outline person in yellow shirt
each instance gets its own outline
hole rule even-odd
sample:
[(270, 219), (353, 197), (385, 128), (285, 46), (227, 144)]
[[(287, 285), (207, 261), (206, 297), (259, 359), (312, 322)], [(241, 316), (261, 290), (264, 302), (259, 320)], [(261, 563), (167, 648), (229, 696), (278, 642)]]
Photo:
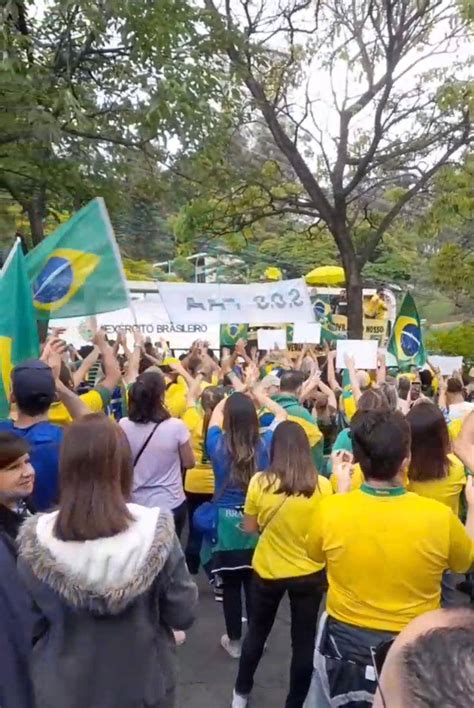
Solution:
[(384, 288), (378, 288), (375, 294), (369, 300), (365, 302), (364, 307), (364, 314), (366, 318), (375, 319), (380, 319), (385, 317), (388, 310), (387, 304), (385, 303), (384, 296)]
[(411, 461), (409, 472), (408, 490), (425, 497), (435, 499), (447, 505), (457, 516), (459, 515), (460, 499), (466, 484), (466, 476), (464, 466), (460, 460), (452, 453), (447, 423), (442, 413), (436, 405), (430, 401), (424, 399), (412, 407), (406, 418), (409, 424), (411, 432)]
[(284, 421), (277, 426), (273, 435), (269, 470), (253, 475), (248, 488), (244, 510), (244, 529), (251, 534), (260, 531), (260, 537), (253, 557), (254, 583), (250, 624), (243, 645), (232, 704), (234, 708), (245, 708), (253, 685), (253, 679), (283, 596), (288, 592), (291, 611), (291, 627), (293, 652), (290, 673), (290, 686), (286, 706), (303, 706), (311, 680), (314, 643), (319, 605), (325, 588), (324, 564), (308, 557), (305, 541), (308, 525), (321, 498), (332, 493), (329, 481), (318, 474), (313, 462), (308, 439), (302, 427), (296, 422)]
[(212, 500), (214, 492), (214, 475), (212, 465), (206, 454), (205, 444), (210, 418), (215, 407), (225, 396), (225, 389), (214, 386), (208, 386), (201, 392), (201, 377), (198, 376), (188, 390), (187, 397), (187, 406), (182, 418), (191, 434), (191, 442), (196, 462), (195, 467), (186, 471), (184, 486), (187, 502), (189, 526), (189, 533), (185, 553), (186, 560), (190, 574), (197, 574), (200, 566), (200, 553), (202, 542), (202, 536), (193, 525), (193, 516), (196, 509), (202, 504)]
[[(373, 654), (381, 644), (392, 639), (414, 618), (440, 606), (441, 580), (445, 570), (462, 573), (472, 568), (474, 556), (474, 487), (470, 478), (466, 487), (468, 514), (466, 529), (447, 505), (408, 491), (404, 486), (404, 471), (410, 467), (410, 429), (408, 423), (400, 412), (356, 412), (352, 422), (353, 453), (360, 463), (365, 479), (361, 489), (323, 499), (309, 528), (307, 542), (308, 555), (317, 563), (326, 563), (328, 579), (327, 615), (321, 620), (315, 651), (315, 667), (307, 708), (328, 708), (332, 705), (345, 705), (356, 692), (359, 697), (356, 705), (370, 705), (376, 688)], [(350, 489), (351, 464), (337, 459), (333, 462), (341, 493)], [(348, 456), (346, 451), (334, 455)]]
[[(104, 371), (104, 377), (100, 384), (90, 391), (80, 395), (81, 402), (86, 406), (90, 413), (102, 412), (111, 401), (112, 393), (119, 382), (121, 377), (120, 366), (114, 353), (106, 338), (105, 330), (99, 329), (96, 333), (93, 341), (99, 351)], [(72, 418), (63, 402), (56, 402), (50, 406), (48, 418), (51, 423), (64, 426), (72, 423)], [(67, 388), (74, 391), (74, 382), (72, 374), (64, 361), (61, 370), (60, 379)]]

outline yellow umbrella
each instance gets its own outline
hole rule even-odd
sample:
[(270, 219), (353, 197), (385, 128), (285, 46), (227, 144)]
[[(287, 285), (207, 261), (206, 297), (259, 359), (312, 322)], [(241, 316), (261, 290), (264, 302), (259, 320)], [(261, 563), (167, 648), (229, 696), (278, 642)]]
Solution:
[(277, 267), (268, 267), (264, 272), (264, 274), (265, 278), (271, 281), (277, 281), (282, 280), (283, 275), (281, 270)]
[(305, 276), (305, 280), (308, 285), (319, 286), (343, 285), (345, 282), (345, 276), (343, 268), (338, 266), (323, 266), (314, 269)]

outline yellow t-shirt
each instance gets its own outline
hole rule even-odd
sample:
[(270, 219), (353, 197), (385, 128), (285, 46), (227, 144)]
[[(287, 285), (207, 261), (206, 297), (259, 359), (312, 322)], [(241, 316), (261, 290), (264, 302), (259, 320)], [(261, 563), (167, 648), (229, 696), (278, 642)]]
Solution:
[[(91, 413), (101, 412), (109, 404), (111, 397), (110, 392), (106, 389), (99, 387), (80, 395), (80, 399), (89, 409)], [(48, 415), (49, 422), (59, 425), (67, 425), (72, 422), (72, 418), (62, 402), (52, 403)]]
[(454, 455), (450, 453), (449, 457), (450, 463), (448, 474), (444, 479), (440, 479), (427, 481), (408, 481), (408, 490), (422, 496), (434, 499), (448, 506), (457, 517), (459, 514), (459, 507), (460, 499), (463, 489), (466, 484), (466, 476), (464, 466), (460, 460)]
[(328, 480), (320, 475), (318, 477), (318, 487), (311, 498), (300, 496), (289, 496), (282, 505), (285, 496), (274, 492), (275, 484), (270, 491), (264, 491), (267, 473), (258, 473), (251, 478), (247, 493), (244, 511), (247, 515), (256, 516), (260, 528), (264, 527), (274, 510), (282, 504), (261, 535), (253, 556), (253, 568), (260, 577), (267, 579), (276, 579), (305, 576), (316, 572), (324, 568), (324, 563), (311, 560), (307, 554), (305, 541), (309, 523), (322, 497), (333, 494)]
[(461, 431), (463, 423), (463, 419), (459, 418), (452, 421), (448, 424), (448, 429), (451, 441), (454, 441), (459, 435)]
[(197, 408), (193, 407), (186, 410), (182, 418), (191, 434), (191, 442), (195, 457), (196, 463), (195, 467), (186, 471), (185, 482), (184, 489), (188, 492), (202, 494), (214, 494), (214, 475), (211, 463), (207, 461), (204, 452), (202, 429), (204, 416)]
[(184, 415), (186, 408), (187, 387), (185, 381), (179, 376), (177, 382), (170, 385), (165, 392), (164, 403), (169, 412), (172, 417), (180, 418)]
[(474, 559), (474, 546), (460, 520), (444, 504), (399, 489), (397, 495), (378, 496), (367, 492), (362, 489), (322, 500), (308, 532), (307, 547), (309, 556), (319, 563), (326, 563), (329, 586), (327, 605), (328, 614), (335, 619), (356, 626), (399, 633), (414, 617), (440, 607), (441, 574), (447, 569), (460, 573), (466, 572), (472, 567)]
[(388, 308), (382, 298), (375, 294), (365, 303), (364, 308), (365, 314), (369, 317), (375, 318), (373, 317), (383, 318)]

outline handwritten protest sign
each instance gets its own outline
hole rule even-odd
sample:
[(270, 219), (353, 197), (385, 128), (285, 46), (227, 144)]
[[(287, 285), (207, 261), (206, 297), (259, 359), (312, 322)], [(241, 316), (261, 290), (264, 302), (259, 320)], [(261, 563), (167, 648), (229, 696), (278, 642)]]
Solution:
[(303, 279), (297, 279), (267, 283), (238, 284), (188, 283), (160, 283), (159, 287), (162, 300), (171, 322), (196, 322), (220, 324), (232, 323), (236, 324), (257, 322), (263, 324), (271, 324), (304, 321), (305, 322), (314, 322), (314, 314), (308, 291)]

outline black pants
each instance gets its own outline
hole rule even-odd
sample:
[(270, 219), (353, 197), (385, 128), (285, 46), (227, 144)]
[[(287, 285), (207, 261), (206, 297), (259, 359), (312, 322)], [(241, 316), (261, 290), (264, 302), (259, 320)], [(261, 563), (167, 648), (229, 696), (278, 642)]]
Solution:
[(220, 570), (219, 574), (222, 580), (223, 598), (223, 608), (227, 634), (230, 640), (240, 640), (242, 635), (242, 589), (246, 599), (247, 619), (250, 620), (251, 612), (251, 595), (252, 573), (252, 569)]
[(255, 673), (262, 655), (265, 644), (274, 622), (280, 602), (286, 591), (289, 596), (291, 615), (292, 658), (290, 672), (290, 686), (285, 708), (302, 708), (307, 695), (312, 675), (316, 627), (319, 607), (325, 588), (325, 574), (321, 572), (306, 576), (277, 580), (264, 580), (255, 574), (252, 590), (252, 612), (248, 631), (244, 640), (235, 689), (238, 694), (247, 695), (251, 692)]
[(193, 520), (193, 516), (196, 509), (205, 502), (212, 501), (213, 494), (205, 494), (186, 492), (189, 531), (185, 554), (187, 565), (190, 573), (194, 575), (198, 573), (200, 565), (200, 554), (203, 537), (201, 533), (194, 527)]
[(172, 510), (174, 518), (176, 535), (180, 538), (186, 522), (187, 508), (187, 502), (185, 501), (177, 507)]

